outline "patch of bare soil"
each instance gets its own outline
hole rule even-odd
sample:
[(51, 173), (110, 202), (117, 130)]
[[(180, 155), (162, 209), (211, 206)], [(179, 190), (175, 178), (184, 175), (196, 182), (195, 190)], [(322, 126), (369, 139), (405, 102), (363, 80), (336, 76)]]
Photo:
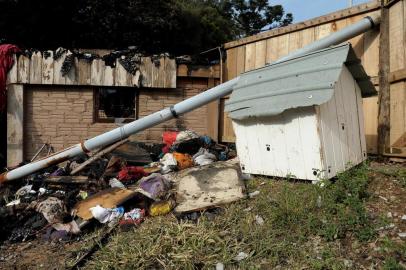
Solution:
[[(367, 212), (373, 219), (376, 224), (379, 224), (376, 230), (377, 236), (374, 240), (367, 243), (361, 243), (351, 236), (346, 237), (342, 242), (343, 251), (341, 255), (345, 256), (349, 261), (350, 265), (358, 266), (355, 268), (368, 269), (397, 269), (395, 265), (406, 268), (406, 239), (403, 235), (401, 238), (402, 233), (406, 233), (406, 191), (402, 177), (401, 171), (406, 169), (405, 165), (399, 164), (387, 164), (372, 162), (370, 168), (369, 176), (371, 180), (368, 191), (371, 195), (366, 204)], [(388, 260), (393, 260), (394, 265), (388, 265)]]
[(65, 269), (66, 267), (65, 263), (70, 254), (81, 246), (80, 242), (65, 243), (59, 242), (52, 242), (36, 239), (31, 241), (4, 245), (0, 248), (0, 269)]

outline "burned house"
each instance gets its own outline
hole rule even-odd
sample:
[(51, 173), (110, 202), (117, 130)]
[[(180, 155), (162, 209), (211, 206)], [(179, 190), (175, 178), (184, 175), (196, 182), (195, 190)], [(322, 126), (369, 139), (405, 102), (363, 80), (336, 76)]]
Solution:
[[(7, 88), (8, 92), (7, 131), (7, 163), (9, 167), (25, 160), (30, 160), (45, 143), (48, 150), (43, 151), (44, 156), (50, 151), (58, 151), (77, 143), (164, 108), (168, 107), (208, 89), (218, 83), (220, 78), (218, 66), (193, 66), (177, 63), (175, 59), (163, 54), (159, 56), (147, 57), (137, 55), (127, 56), (108, 52), (94, 51), (99, 54), (86, 53), (74, 54), (64, 49), (63, 53), (59, 51), (34, 52), (30, 55), (20, 55), (15, 57), (15, 63), (8, 75)], [(166, 130), (177, 130), (192, 129), (199, 133), (216, 137), (217, 118), (207, 118), (209, 111), (217, 111), (217, 103), (213, 103), (175, 119), (135, 135), (134, 139), (146, 142), (162, 142), (162, 132)]]

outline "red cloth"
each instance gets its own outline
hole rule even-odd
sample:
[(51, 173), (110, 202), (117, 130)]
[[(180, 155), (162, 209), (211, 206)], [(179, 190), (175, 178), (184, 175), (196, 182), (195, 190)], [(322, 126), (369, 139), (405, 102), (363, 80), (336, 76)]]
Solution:
[(14, 63), (13, 56), (15, 53), (20, 52), (20, 50), (17, 46), (9, 44), (2, 44), (4, 45), (0, 45), (0, 112), (1, 112), (6, 108), (7, 100), (6, 88), (7, 74), (8, 72), (12, 67)]
[(163, 138), (163, 142), (165, 145), (162, 150), (163, 153), (168, 153), (171, 147), (176, 140), (177, 136), (179, 132), (175, 131), (165, 131), (162, 136)]
[(145, 172), (144, 168), (142, 167), (131, 166), (129, 167), (125, 167), (118, 173), (118, 177), (117, 178), (121, 181), (125, 182), (126, 181), (137, 180), (145, 176), (148, 176), (149, 174)]

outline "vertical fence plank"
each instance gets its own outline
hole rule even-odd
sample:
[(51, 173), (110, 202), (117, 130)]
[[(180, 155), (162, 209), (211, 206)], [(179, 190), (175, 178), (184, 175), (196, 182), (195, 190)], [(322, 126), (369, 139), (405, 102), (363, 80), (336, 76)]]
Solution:
[(41, 52), (37, 51), (39, 52), (34, 52), (31, 57), (30, 66), (30, 80), (29, 78), (30, 84), (41, 84), (42, 82), (42, 56)]
[(30, 58), (27, 57), (23, 55), (20, 55), (19, 59), (18, 57), (18, 64), (17, 79), (18, 83), (20, 83), (24, 84), (29, 82), (30, 74), (29, 76), (30, 70)]
[(53, 84), (54, 68), (53, 51), (44, 51), (42, 55), (42, 84)]

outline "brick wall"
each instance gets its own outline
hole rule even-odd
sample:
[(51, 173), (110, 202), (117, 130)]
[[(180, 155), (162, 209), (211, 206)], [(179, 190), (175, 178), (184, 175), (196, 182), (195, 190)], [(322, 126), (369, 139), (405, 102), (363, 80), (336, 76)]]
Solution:
[[(115, 123), (95, 123), (93, 115), (94, 104), (93, 97), (93, 89), (88, 87), (48, 86), (26, 86), (24, 90), (25, 107), (24, 112), (24, 158), (29, 160), (44, 143), (50, 143), (57, 151), (117, 127)], [(207, 79), (187, 78), (178, 78), (178, 89), (139, 89), (138, 104), (138, 116), (141, 118), (166, 107), (173, 105), (185, 99), (195, 95), (207, 89)], [(201, 134), (207, 134), (207, 107), (205, 106), (182, 116), (159, 125), (134, 136), (138, 141), (153, 142), (161, 142), (162, 131), (177, 129), (191, 129)]]

